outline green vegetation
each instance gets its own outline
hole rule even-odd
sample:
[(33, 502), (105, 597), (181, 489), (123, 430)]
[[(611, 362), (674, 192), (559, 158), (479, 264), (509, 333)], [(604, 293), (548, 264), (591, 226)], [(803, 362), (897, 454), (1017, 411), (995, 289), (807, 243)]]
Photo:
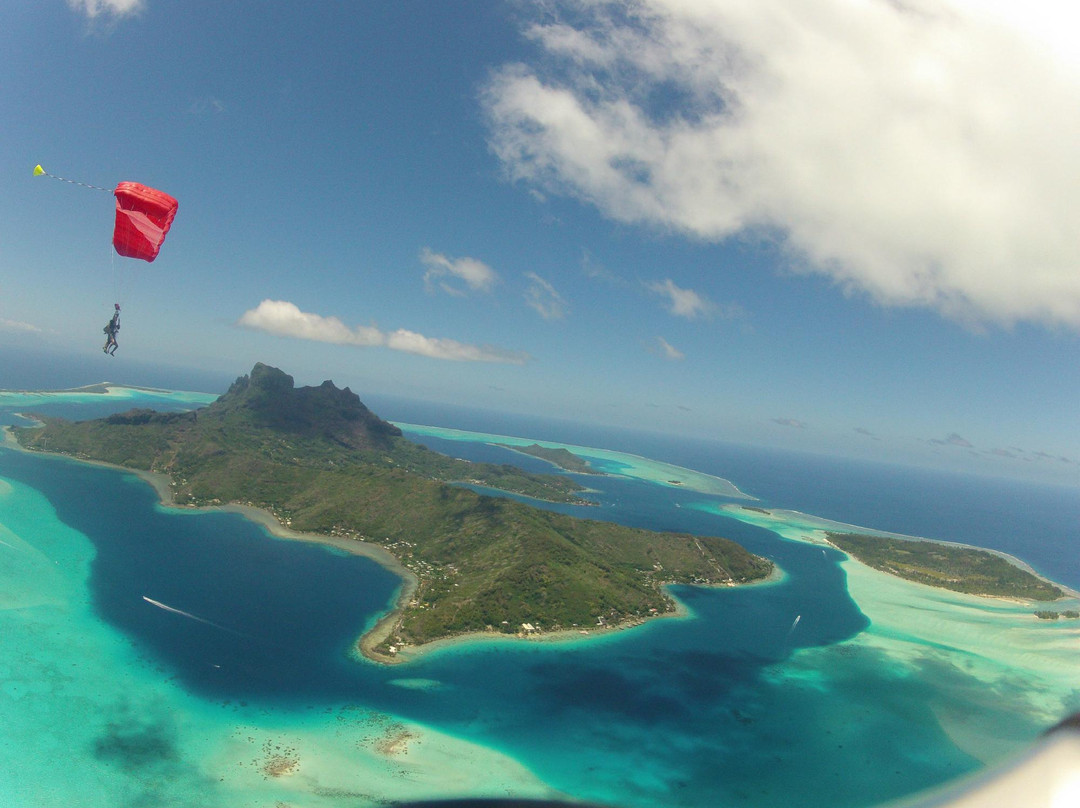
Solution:
[(590, 466), (589, 462), (564, 448), (548, 448), (535, 443), (527, 446), (504, 444), (495, 444), (503, 448), (537, 457), (553, 464), (565, 470), (576, 473), (601, 474)]
[(969, 594), (1048, 601), (1064, 597), (1062, 590), (1011, 563), (1004, 558), (988, 551), (922, 540), (909, 540), (861, 534), (828, 532), (828, 540), (837, 547), (868, 566), (916, 582)]
[(653, 532), (556, 514), (504, 498), (484, 496), (445, 481), (468, 481), (550, 499), (570, 500), (578, 486), (561, 475), (530, 475), (511, 466), (490, 466), (448, 458), (405, 440), (397, 428), (371, 413), (352, 392), (330, 384), (294, 389), (292, 377), (258, 363), (249, 376), (239, 378), (225, 395), (206, 408), (181, 414), (135, 410), (100, 420), (74, 423), (43, 417), (44, 427), (13, 430), (22, 445), (169, 475), (177, 504), (202, 505), (237, 503), (269, 509), (288, 528), (369, 541), (385, 547), (418, 576), (418, 584), (382, 650), (471, 631), (519, 632), (525, 622), (543, 631), (625, 623), (674, 609), (661, 583), (730, 584), (764, 578), (773, 565), (725, 539)]
[(1052, 620), (1056, 620), (1060, 618), (1067, 619), (1080, 619), (1080, 612), (1073, 610), (1065, 610), (1060, 612), (1049, 610), (1041, 610), (1034, 613), (1039, 619)]
[[(195, 460), (204, 476), (200, 486), (179, 485), (175, 495), (179, 504), (205, 504), (207, 499), (224, 499), (206, 492), (223, 481), (209, 469), (232, 464), (223, 460), (235, 452), (254, 452), (264, 461), (320, 470), (340, 470), (361, 465), (398, 469), (443, 482), (470, 483), (551, 502), (584, 505), (596, 504), (578, 496), (585, 489), (568, 477), (528, 473), (513, 466), (475, 463), (445, 456), (402, 438), (400, 429), (372, 414), (349, 389), (339, 390), (329, 381), (316, 388), (293, 389), (292, 377), (258, 363), (249, 378), (244, 376), (212, 406), (194, 412), (161, 414), (150, 410), (133, 410), (101, 420), (69, 424), (60, 419), (37, 416), (49, 429), (16, 432), (23, 445), (132, 468), (184, 474)], [(249, 484), (258, 490), (259, 480), (249, 480)]]

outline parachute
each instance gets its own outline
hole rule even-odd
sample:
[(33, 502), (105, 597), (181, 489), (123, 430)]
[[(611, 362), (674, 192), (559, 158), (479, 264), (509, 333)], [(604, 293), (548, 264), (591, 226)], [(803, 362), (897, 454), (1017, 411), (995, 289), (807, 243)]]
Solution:
[(170, 228), (178, 208), (178, 201), (164, 192), (133, 182), (120, 182), (113, 193), (116, 199), (116, 217), (112, 243), (117, 253), (122, 256), (140, 259), (150, 262), (154, 261)]
[[(134, 182), (120, 182), (112, 192), (116, 200), (116, 213), (112, 244), (119, 255), (153, 262), (157, 256), (175, 217), (178, 207), (177, 200), (165, 192)], [(40, 164), (33, 169), (34, 176), (45, 176), (107, 193), (109, 189), (59, 177), (46, 172)]]

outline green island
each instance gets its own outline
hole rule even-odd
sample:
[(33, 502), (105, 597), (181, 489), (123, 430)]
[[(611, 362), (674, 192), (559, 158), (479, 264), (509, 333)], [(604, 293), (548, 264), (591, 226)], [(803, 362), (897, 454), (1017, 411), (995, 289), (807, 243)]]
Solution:
[(545, 447), (535, 443), (526, 446), (497, 443), (496, 446), (539, 458), (555, 465), (569, 472), (589, 474), (603, 474), (592, 468), (588, 461), (564, 448), (555, 448)]
[(984, 550), (923, 540), (911, 540), (864, 534), (827, 532), (828, 541), (864, 564), (887, 573), (912, 581), (968, 594), (1039, 601), (1051, 601), (1064, 597), (1065, 593), (1058, 587), (1019, 567), (997, 554)]
[(398, 428), (374, 415), (349, 388), (339, 389), (328, 381), (317, 387), (295, 388), (292, 376), (260, 363), (209, 406), (183, 414), (135, 410), (98, 420), (75, 422), (38, 416), (41, 427), (11, 428), (21, 446), (167, 475), (174, 504), (190, 506), (242, 505), (268, 510), (283, 527), (303, 533), (327, 535), (361, 549), (364, 541), (386, 549), (409, 571), (395, 610), (361, 640), (362, 651), (372, 658), (389, 661), (401, 652), (439, 639), (477, 632), (517, 635), (621, 627), (676, 610), (664, 584), (732, 585), (767, 578), (773, 571), (772, 563), (723, 538), (650, 531), (566, 516), (503, 497), (484, 496), (456, 482), (474, 483), (557, 502), (575, 501), (579, 486), (561, 475), (531, 475), (513, 467), (473, 463), (447, 457), (405, 439)]
[(1059, 612), (1051, 610), (1041, 610), (1034, 613), (1037, 618), (1047, 620), (1068, 619), (1080, 619), (1080, 611), (1074, 610), (1066, 610)]

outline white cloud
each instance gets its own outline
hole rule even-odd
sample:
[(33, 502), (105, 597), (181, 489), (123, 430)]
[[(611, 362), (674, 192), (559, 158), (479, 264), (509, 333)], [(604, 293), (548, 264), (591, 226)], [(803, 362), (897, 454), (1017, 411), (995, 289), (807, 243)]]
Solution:
[(461, 343), (451, 339), (427, 337), (402, 328), (387, 335), (387, 346), (392, 349), (433, 358), (456, 361), (493, 362), (497, 363), (524, 364), (529, 358), (526, 353), (511, 351), (493, 346), (477, 346)]
[(351, 329), (335, 317), (326, 317), (301, 311), (295, 304), (285, 301), (267, 300), (262, 301), (257, 307), (244, 313), (238, 321), (238, 325), (280, 336), (344, 345), (376, 346), (385, 344), (385, 338), (378, 328), (367, 326)]
[(685, 359), (685, 354), (677, 349), (665, 340), (663, 337), (657, 336), (654, 343), (650, 347), (650, 351), (670, 361), (678, 361)]
[(383, 346), (390, 349), (444, 360), (524, 364), (530, 357), (525, 353), (512, 351), (493, 346), (475, 346), (449, 339), (427, 337), (419, 333), (403, 329), (385, 333), (373, 326), (348, 327), (340, 319), (301, 311), (295, 304), (287, 301), (267, 300), (262, 301), (257, 307), (244, 313), (236, 323), (240, 326), (284, 337), (336, 344), (369, 347)]
[(83, 13), (88, 17), (92, 19), (104, 14), (113, 16), (118, 18), (139, 12), (144, 6), (144, 0), (68, 0), (69, 7)]
[(26, 322), (7, 319), (0, 319), (0, 330), (30, 333), (41, 333), (42, 329), (32, 324)]
[(476, 259), (467, 257), (451, 259), (444, 255), (435, 252), (425, 247), (420, 254), (420, 260), (427, 268), (424, 277), (425, 286), (429, 292), (433, 290), (436, 283), (447, 293), (456, 296), (464, 296), (468, 290), (484, 292), (490, 292), (499, 279), (497, 273), (484, 263)]
[(716, 306), (703, 296), (689, 289), (680, 288), (670, 278), (664, 281), (647, 284), (648, 290), (667, 298), (667, 309), (671, 314), (689, 319), (707, 316), (715, 310)]
[(955, 318), (1010, 323), (1027, 320), (1080, 328), (1080, 240), (1075, 237), (1080, 175), (1080, 54), (1074, 34), (1080, 27), (1076, 6), (1055, 0), (911, 0), (850, 3), (846, 0), (641, 0), (634, 2), (555, 0), (553, 15), (530, 26), (525, 33), (548, 52), (535, 66), (511, 64), (496, 73), (484, 92), (493, 148), (511, 177), (548, 192), (575, 195), (618, 221), (645, 224), (712, 241), (761, 228), (783, 233), (797, 267), (829, 276), (846, 290), (864, 292), (880, 304), (929, 306)]
[(527, 304), (535, 310), (545, 319), (562, 319), (566, 313), (566, 303), (562, 297), (549, 282), (532, 272), (527, 272), (526, 276), (530, 282), (529, 286), (526, 290), (525, 297)]

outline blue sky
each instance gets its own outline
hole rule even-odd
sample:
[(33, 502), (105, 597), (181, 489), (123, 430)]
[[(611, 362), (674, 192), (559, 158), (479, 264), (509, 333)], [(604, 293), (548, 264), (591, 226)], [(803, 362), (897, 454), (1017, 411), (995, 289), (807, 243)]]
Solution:
[[(115, 382), (137, 363), (196, 368), (235, 377), (259, 360), (279, 366), (307, 385), (329, 378), (358, 392), (411, 398), (1076, 485), (1080, 482), (1080, 240), (1075, 223), (1080, 204), (1080, 61), (1075, 12), (1065, 3), (964, 2), (648, 0), (636, 3), (392, 2), (295, 3), (44, 0), (0, 9), (0, 121), (0, 339), (8, 346), (80, 358)], [(112, 255), (112, 197), (30, 174), (38, 162), (50, 173), (106, 187), (128, 179), (163, 189), (181, 201), (176, 222), (153, 265)], [(119, 353), (106, 359), (97, 345), (114, 300), (124, 306)]]

